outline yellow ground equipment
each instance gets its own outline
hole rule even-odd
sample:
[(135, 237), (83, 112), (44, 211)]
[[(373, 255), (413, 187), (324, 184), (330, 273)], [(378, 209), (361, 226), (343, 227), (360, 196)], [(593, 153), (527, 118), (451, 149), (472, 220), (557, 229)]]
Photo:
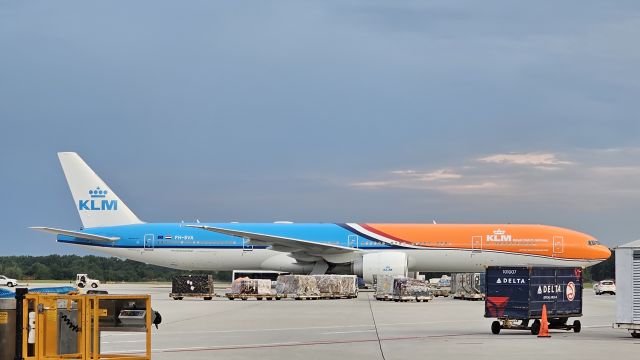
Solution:
[[(30, 293), (22, 294), (17, 290), (16, 323), (16, 359), (33, 360), (75, 359), (88, 360), (106, 359), (129, 360), (151, 359), (151, 326), (160, 322), (159, 315), (151, 309), (151, 300), (149, 295), (90, 295), (34, 294)], [(146, 332), (146, 349), (144, 353), (119, 353), (112, 351), (101, 353), (101, 335), (107, 332)]]

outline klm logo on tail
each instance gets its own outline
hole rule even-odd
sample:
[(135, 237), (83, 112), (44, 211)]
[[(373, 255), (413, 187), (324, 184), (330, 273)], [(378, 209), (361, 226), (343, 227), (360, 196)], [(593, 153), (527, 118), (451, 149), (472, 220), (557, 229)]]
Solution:
[(99, 186), (94, 190), (88, 190), (91, 200), (79, 200), (79, 210), (100, 211), (113, 211), (117, 210), (117, 206), (118, 204), (117, 200), (109, 200), (105, 199), (108, 194), (108, 190), (101, 190)]

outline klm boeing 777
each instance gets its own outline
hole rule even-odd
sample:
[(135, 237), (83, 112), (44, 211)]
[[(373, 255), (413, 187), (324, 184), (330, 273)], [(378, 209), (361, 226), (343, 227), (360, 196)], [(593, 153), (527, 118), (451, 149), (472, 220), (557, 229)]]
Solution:
[(225, 270), (242, 269), (282, 271), (305, 274), (337, 273), (358, 275), (371, 282), (373, 274), (405, 275), (410, 271), (441, 271), (454, 272), (479, 271), (488, 266), (590, 266), (608, 258), (611, 252), (590, 235), (563, 228), (541, 225), (489, 224), (383, 224), (361, 223), (149, 223), (142, 222), (104, 181), (76, 153), (64, 152), (58, 155), (83, 225), (81, 230), (69, 230), (47, 227), (32, 227), (37, 230), (56, 234), (58, 242), (92, 248), (119, 257), (172, 268), (190, 270)]

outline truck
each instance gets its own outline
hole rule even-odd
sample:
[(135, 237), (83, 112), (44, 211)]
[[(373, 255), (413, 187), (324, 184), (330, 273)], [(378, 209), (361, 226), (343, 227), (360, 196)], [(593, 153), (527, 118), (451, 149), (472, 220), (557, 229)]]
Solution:
[(575, 320), (570, 326), (568, 322), (569, 318), (582, 316), (582, 295), (583, 291), (582, 268), (527, 267), (488, 267), (486, 274), (485, 318), (496, 318), (491, 327), (492, 334), (499, 334), (501, 329), (522, 330), (529, 330), (534, 336), (540, 332), (543, 305), (546, 305), (549, 329), (572, 330), (577, 333), (581, 331), (581, 324), (579, 320)]
[(90, 287), (94, 289), (98, 288), (100, 285), (100, 281), (95, 279), (88, 278), (88, 274), (77, 274), (76, 277), (76, 286), (80, 288)]
[(3, 275), (0, 275), (0, 286), (14, 287), (18, 285), (18, 283), (16, 279), (9, 278)]

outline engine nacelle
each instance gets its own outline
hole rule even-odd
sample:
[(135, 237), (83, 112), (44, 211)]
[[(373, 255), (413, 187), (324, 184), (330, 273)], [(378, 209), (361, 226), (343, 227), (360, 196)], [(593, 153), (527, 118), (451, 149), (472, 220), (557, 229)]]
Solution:
[(362, 276), (365, 282), (372, 283), (374, 274), (407, 276), (408, 272), (408, 262), (406, 253), (398, 251), (399, 252), (379, 252), (366, 254), (362, 256), (362, 258), (352, 263), (352, 272), (357, 275)]

